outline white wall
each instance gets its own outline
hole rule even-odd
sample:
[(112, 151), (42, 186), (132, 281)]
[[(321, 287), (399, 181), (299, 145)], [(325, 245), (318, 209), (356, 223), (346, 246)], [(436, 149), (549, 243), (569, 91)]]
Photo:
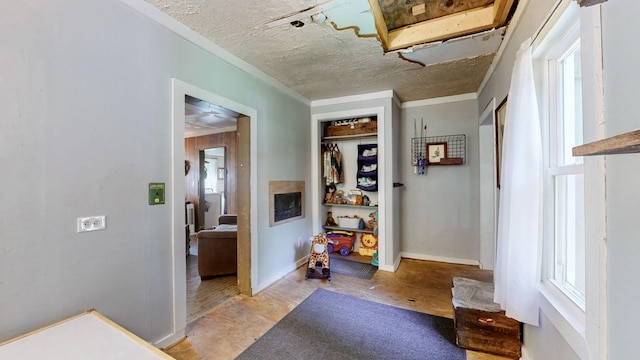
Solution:
[[(640, 293), (635, 276), (640, 269), (635, 258), (639, 250), (636, 221), (640, 210), (640, 194), (635, 189), (640, 179), (640, 157), (636, 155), (606, 156), (606, 170), (599, 172), (597, 163), (602, 157), (585, 158), (585, 185), (587, 190), (585, 205), (588, 220), (598, 221), (601, 213), (606, 211), (606, 224), (589, 224), (588, 242), (591, 249), (588, 253), (587, 286), (586, 340), (572, 338), (577, 335), (567, 330), (563, 322), (558, 320), (551, 306), (541, 311), (539, 327), (524, 326), (524, 349), (530, 359), (575, 359), (579, 358), (600, 359), (628, 359), (636, 357), (634, 324), (640, 320), (640, 313), (634, 301)], [(640, 75), (636, 65), (640, 59), (640, 51), (629, 45), (635, 43), (635, 24), (629, 15), (639, 12), (640, 4), (630, 0), (605, 2), (601, 5), (581, 9), (581, 29), (583, 60), (585, 117), (585, 143), (638, 128), (640, 124), (635, 115), (636, 88)], [(503, 99), (508, 89), (516, 50), (527, 37), (533, 37), (556, 2), (555, 0), (539, 0), (528, 4), (495, 71), (479, 95), (479, 105), (486, 104), (490, 98)], [(603, 63), (604, 93), (604, 122), (599, 118), (598, 71), (601, 59)], [(602, 38), (603, 56), (599, 57), (600, 9), (602, 16)], [(606, 201), (598, 184), (603, 173), (606, 178)]]
[[(640, 321), (640, 310), (637, 299), (640, 298), (640, 284), (637, 279), (640, 272), (640, 263), (637, 258), (640, 253), (640, 241), (638, 223), (640, 215), (640, 193), (637, 188), (640, 183), (640, 154), (605, 156), (606, 166), (607, 248), (608, 327), (609, 359), (629, 359), (637, 357), (637, 325)], [(636, 15), (640, 13), (640, 3), (632, 0), (618, 0), (602, 3), (602, 32), (605, 108), (605, 136), (612, 136), (640, 128), (640, 119), (638, 115), (638, 85), (640, 81), (640, 49), (633, 45), (638, 44)]]
[[(401, 168), (402, 178), (405, 185), (402, 189), (402, 201), (401, 238), (400, 251), (403, 256), (422, 259), (430, 259), (473, 264), (477, 264), (479, 259), (479, 208), (478, 108), (476, 99), (467, 100), (468, 96), (460, 98), (442, 98), (443, 103), (430, 102), (421, 106), (421, 102), (404, 103), (402, 115), (402, 137), (400, 157), (395, 160), (402, 164)], [(427, 136), (437, 136), (466, 134), (466, 165), (428, 166), (425, 175), (414, 175), (413, 170), (411, 152), (411, 140), (414, 136), (414, 118), (418, 124), (417, 136), (420, 137), (421, 118), (427, 126)]]
[[(0, 341), (91, 308), (95, 309), (145, 339), (155, 342), (184, 329), (185, 323), (172, 324), (172, 194), (166, 193), (167, 205), (147, 206), (147, 183), (164, 182), (171, 188), (171, 81), (172, 77), (258, 110), (257, 151), (258, 233), (259, 284), (278, 275), (301, 256), (296, 246), (297, 237), (308, 233), (310, 218), (272, 228), (268, 228), (268, 179), (309, 180), (309, 107), (180, 37), (117, 0), (62, 0), (54, 2), (28, 1), (5, 3), (0, 14), (0, 79), (0, 237)], [(75, 231), (77, 216), (107, 215), (107, 230), (80, 234)], [(178, 268), (184, 265), (184, 258), (176, 258)]]

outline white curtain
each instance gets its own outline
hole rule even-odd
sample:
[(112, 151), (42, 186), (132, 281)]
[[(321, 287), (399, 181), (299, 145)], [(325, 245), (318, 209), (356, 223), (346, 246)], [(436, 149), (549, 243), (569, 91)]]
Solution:
[(500, 201), (499, 207), (496, 268), (494, 273), (495, 289), (494, 300), (506, 311), (506, 315), (528, 324), (538, 326), (539, 300), (537, 286), (539, 279), (539, 255), (540, 251), (542, 191), (543, 178), (541, 134), (539, 116), (535, 89), (531, 55), (530, 40), (526, 40), (521, 46), (517, 53), (509, 90), (503, 140)]

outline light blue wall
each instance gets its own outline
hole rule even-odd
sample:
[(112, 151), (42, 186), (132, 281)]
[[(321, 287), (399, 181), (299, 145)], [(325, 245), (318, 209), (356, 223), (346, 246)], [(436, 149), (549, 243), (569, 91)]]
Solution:
[[(637, 275), (640, 271), (637, 255), (640, 251), (640, 244), (638, 240), (637, 219), (640, 212), (640, 195), (636, 189), (640, 179), (640, 156), (636, 154), (606, 156), (606, 248), (600, 249), (606, 257), (606, 293), (600, 301), (606, 301), (606, 310), (599, 325), (606, 331), (608, 359), (628, 359), (637, 357), (637, 350), (634, 325), (640, 321), (640, 312), (634, 300), (640, 296)], [(636, 43), (637, 26), (632, 15), (640, 13), (640, 3), (630, 0), (606, 1), (600, 6), (602, 21), (602, 52), (604, 87), (604, 136), (612, 136), (640, 128), (637, 113), (637, 85), (640, 81), (640, 72), (637, 65), (640, 61), (640, 51), (632, 45)], [(537, 1), (535, 7), (529, 6), (514, 35), (514, 44), (508, 46), (502, 61), (480, 96), (480, 106), (495, 96), (499, 101), (506, 94), (509, 76), (516, 48), (522, 39), (534, 33), (543, 16), (555, 1)], [(542, 321), (539, 329), (525, 327), (525, 345), (533, 358), (549, 358), (548, 349), (568, 346), (560, 336), (548, 336), (557, 332), (549, 321)], [(593, 43), (583, 43), (583, 56), (593, 56)], [(588, 28), (582, 28), (582, 34), (584, 39), (591, 39)], [(582, 9), (583, 15), (594, 9)], [(599, 358), (599, 354), (591, 354), (592, 358)], [(557, 350), (558, 355), (566, 351)], [(546, 316), (542, 313), (542, 319), (547, 320)]]
[[(629, 359), (638, 357), (637, 334), (637, 325), (640, 321), (640, 309), (636, 300), (640, 297), (640, 283), (637, 278), (640, 273), (640, 263), (637, 258), (640, 253), (640, 239), (638, 223), (640, 216), (640, 193), (637, 188), (640, 183), (640, 154), (606, 156), (607, 251), (608, 323), (609, 359)], [(618, 0), (602, 3), (602, 33), (605, 109), (605, 136), (612, 136), (640, 128), (640, 118), (638, 114), (638, 107), (640, 75), (640, 51), (637, 46), (637, 16), (640, 12), (640, 3), (632, 0)]]
[[(402, 127), (401, 155), (397, 160), (401, 165), (402, 178), (405, 185), (402, 189), (401, 252), (410, 257), (430, 259), (441, 259), (447, 261), (475, 263), (479, 260), (479, 207), (478, 113), (477, 101), (473, 99), (420, 106), (404, 107), (402, 114)], [(420, 128), (423, 119), (428, 131), (425, 136), (437, 136), (466, 134), (466, 163), (462, 165), (440, 166), (428, 166), (425, 175), (415, 175), (413, 171), (411, 149), (411, 139), (420, 136)], [(414, 119), (417, 125), (417, 134), (414, 134)]]
[(577, 360), (581, 358), (574, 352), (572, 348), (565, 343), (561, 334), (554, 326), (545, 314), (541, 312), (538, 327), (532, 326), (524, 326), (524, 339), (527, 352), (530, 357), (526, 360)]
[[(277, 179), (309, 181), (309, 107), (189, 42), (117, 0), (62, 0), (53, 2), (27, 1), (5, 3), (0, 14), (0, 169), (0, 341), (57, 320), (93, 308), (152, 343), (172, 334), (172, 281), (171, 204), (147, 206), (147, 183), (164, 181), (169, 189), (172, 182), (171, 77), (257, 110), (257, 141), (258, 243), (259, 282), (275, 276), (301, 256), (295, 245), (298, 236), (308, 234), (310, 218), (272, 228), (268, 227), (268, 180)], [(76, 232), (76, 217), (106, 214), (107, 230), (80, 234)], [(177, 332), (185, 324), (175, 324)]]

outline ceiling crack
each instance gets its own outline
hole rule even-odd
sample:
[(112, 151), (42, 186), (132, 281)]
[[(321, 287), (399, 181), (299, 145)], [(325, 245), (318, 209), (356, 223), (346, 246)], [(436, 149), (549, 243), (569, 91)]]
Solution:
[(418, 64), (422, 66), (423, 67), (427, 66), (426, 65), (418, 61), (413, 60), (409, 59), (408, 59), (401, 53), (397, 53), (399, 58), (408, 62)]
[(332, 20), (330, 23), (335, 30), (340, 31), (349, 30), (349, 29), (353, 30), (356, 36), (360, 38), (375, 38), (379, 40), (380, 40), (378, 34), (369, 34), (361, 35), (360, 32), (360, 28), (357, 26), (349, 26), (341, 28), (339, 28)]

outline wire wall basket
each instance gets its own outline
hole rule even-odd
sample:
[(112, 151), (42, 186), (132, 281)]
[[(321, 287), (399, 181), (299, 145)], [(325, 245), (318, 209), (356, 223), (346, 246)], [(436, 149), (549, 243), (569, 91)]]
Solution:
[[(433, 165), (461, 165), (466, 164), (466, 134), (457, 134), (453, 135), (434, 136), (411, 138), (412, 165), (415, 169), (414, 173), (421, 174), (425, 173), (418, 168)], [(428, 150), (427, 146), (435, 144), (446, 144), (445, 148), (446, 152), (438, 163), (432, 162), (428, 162)]]

